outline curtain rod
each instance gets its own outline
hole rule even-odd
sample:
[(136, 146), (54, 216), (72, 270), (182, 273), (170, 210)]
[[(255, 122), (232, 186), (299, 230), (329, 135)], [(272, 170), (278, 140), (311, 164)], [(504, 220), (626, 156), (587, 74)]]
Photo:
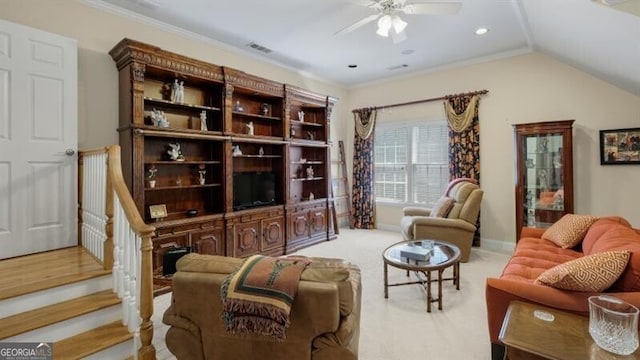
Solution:
[[(376, 110), (404, 106), (417, 104), (435, 101), (441, 100), (445, 100), (453, 97), (464, 96), (482, 95), (488, 93), (488, 90), (484, 89), (485, 90), (474, 91), (465, 93), (448, 95), (426, 99), (394, 104), (379, 106), (372, 107), (369, 109)], [(351, 112), (356, 112), (360, 109), (355, 109)]]

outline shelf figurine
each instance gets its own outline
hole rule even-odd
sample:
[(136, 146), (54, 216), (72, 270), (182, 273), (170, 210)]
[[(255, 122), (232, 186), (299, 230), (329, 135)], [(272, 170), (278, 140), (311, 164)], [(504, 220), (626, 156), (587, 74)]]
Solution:
[(179, 143), (169, 143), (168, 146), (169, 146), (169, 150), (167, 150), (167, 153), (172, 161), (184, 161), (185, 159), (181, 151), (181, 148)]
[(232, 156), (240, 156), (244, 154), (242, 152), (239, 145), (235, 145), (233, 148)]
[(267, 103), (263, 103), (262, 105), (261, 103), (260, 109), (263, 116), (269, 116), (270, 110), (270, 105)]
[(151, 118), (153, 125), (157, 127), (168, 128), (170, 124), (166, 117), (164, 111), (158, 110), (154, 108), (152, 111)]
[(208, 131), (207, 122), (206, 123), (207, 118), (207, 114), (205, 110), (203, 110), (200, 114), (200, 119), (201, 121), (200, 126), (200, 130), (203, 131)]
[(296, 130), (294, 126), (292, 125), (291, 124), (290, 131), (290, 137), (294, 137), (296, 134)]
[(178, 82), (178, 79), (175, 79), (174, 82), (171, 87), (171, 96), (170, 98), (172, 102), (183, 103), (184, 101), (184, 81), (182, 81)]
[(248, 130), (248, 135), (254, 135), (254, 125), (252, 121), (250, 121), (246, 126)]
[(304, 115), (305, 115), (303, 111), (298, 111), (298, 118), (300, 122), (304, 122)]
[(308, 179), (312, 179), (314, 176), (314, 171), (312, 167), (310, 166), (306, 168), (306, 172), (307, 176)]
[(176, 80), (175, 78), (174, 82), (171, 87), (171, 93), (170, 100), (173, 102), (177, 102), (178, 100), (177, 101), (179, 94), (179, 88), (180, 86), (177, 78)]
[(234, 106), (233, 111), (240, 112), (244, 112), (244, 108), (243, 107), (240, 103), (241, 102), (237, 101), (236, 102)]
[(314, 134), (310, 131), (307, 131), (307, 136), (308, 140), (315, 140)]
[(182, 181), (180, 177), (179, 176), (176, 180), (176, 185), (178, 186), (182, 186)]
[(148, 170), (148, 177), (147, 177), (150, 189), (151, 188), (155, 188), (156, 183), (156, 179), (155, 179), (157, 171), (157, 169), (153, 164)]
[(199, 176), (199, 181), (200, 185), (204, 185), (205, 183), (205, 177), (206, 171), (204, 165), (200, 165), (199, 168), (199, 172), (198, 170)]
[(314, 200), (315, 198), (314, 194), (312, 193), (314, 192), (310, 192), (309, 196), (309, 200)]
[(264, 151), (263, 147), (260, 147), (258, 153), (261, 157), (262, 156), (264, 155)]

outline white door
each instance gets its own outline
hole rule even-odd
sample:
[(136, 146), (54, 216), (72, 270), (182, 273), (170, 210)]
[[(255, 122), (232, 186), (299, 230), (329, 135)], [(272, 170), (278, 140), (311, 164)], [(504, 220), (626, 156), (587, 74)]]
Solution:
[(75, 40), (6, 21), (0, 19), (0, 259), (77, 245), (77, 44)]

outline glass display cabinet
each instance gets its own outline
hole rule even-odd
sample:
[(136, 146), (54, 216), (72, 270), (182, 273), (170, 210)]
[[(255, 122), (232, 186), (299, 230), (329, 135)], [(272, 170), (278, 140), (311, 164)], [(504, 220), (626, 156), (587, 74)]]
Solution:
[(574, 120), (555, 121), (520, 124), (514, 124), (516, 153), (516, 184), (515, 188), (516, 208), (516, 242), (520, 237), (520, 233), (523, 226), (531, 227), (546, 228), (561, 218), (565, 213), (573, 213), (573, 169), (572, 146), (572, 125)]

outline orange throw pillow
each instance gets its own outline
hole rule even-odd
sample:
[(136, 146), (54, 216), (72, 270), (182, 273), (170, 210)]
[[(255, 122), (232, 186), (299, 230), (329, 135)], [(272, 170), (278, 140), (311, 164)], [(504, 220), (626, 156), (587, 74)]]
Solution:
[(430, 217), (438, 217), (443, 218), (447, 216), (453, 207), (454, 203), (454, 199), (446, 196), (442, 196), (434, 205), (430, 213)]
[(579, 244), (584, 238), (589, 228), (598, 218), (593, 216), (587, 215), (565, 214), (564, 216), (550, 227), (543, 233), (542, 238), (551, 241), (562, 248), (571, 248)]
[(630, 258), (630, 251), (609, 251), (600, 253), (596, 253), (563, 263), (544, 271), (535, 281), (536, 284), (549, 286), (560, 289), (584, 292), (602, 292), (611, 286), (621, 275), (624, 271)]

